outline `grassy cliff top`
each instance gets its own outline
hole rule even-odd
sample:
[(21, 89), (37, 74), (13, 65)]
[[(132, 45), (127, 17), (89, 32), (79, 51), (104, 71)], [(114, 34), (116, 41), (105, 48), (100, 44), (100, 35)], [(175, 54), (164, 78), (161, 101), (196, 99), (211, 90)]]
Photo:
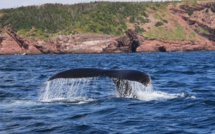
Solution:
[[(177, 14), (173, 14), (170, 8), (177, 8), (177, 4), (178, 5), (182, 4), (193, 5), (197, 4), (197, 0), (183, 0), (180, 2), (113, 2), (96, 2), (77, 4), (72, 5), (52, 4), (46, 4), (38, 6), (31, 6), (0, 10), (0, 23), (1, 27), (7, 26), (20, 35), (30, 37), (34, 37), (47, 38), (51, 36), (64, 34), (65, 35), (79, 33), (98, 33), (116, 35), (122, 35), (124, 31), (130, 28), (143, 35), (150, 38), (159, 38), (173, 40), (175, 39), (184, 40), (188, 38), (195, 38), (196, 36), (195, 31), (188, 31), (190, 35), (189, 37), (186, 37), (184, 25), (177, 21)], [(194, 13), (191, 11), (187, 13), (189, 17)]]

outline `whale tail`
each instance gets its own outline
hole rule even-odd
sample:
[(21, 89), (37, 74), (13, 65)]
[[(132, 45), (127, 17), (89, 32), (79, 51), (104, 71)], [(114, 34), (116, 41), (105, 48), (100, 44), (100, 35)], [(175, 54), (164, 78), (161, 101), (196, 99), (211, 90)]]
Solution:
[(78, 68), (76, 69), (72, 69), (60, 72), (52, 76), (47, 80), (49, 81), (54, 79), (65, 78), (83, 78), (92, 77), (96, 77), (103, 76), (104, 74), (104, 70), (95, 68)]
[(112, 69), (108, 70), (104, 69), (90, 68), (79, 68), (75, 69), (72, 69), (57, 73), (49, 78), (48, 81), (61, 78), (78, 78), (97, 77), (107, 77), (111, 78), (116, 86), (118, 92), (120, 97), (133, 96), (131, 97), (136, 98), (132, 91), (133, 91), (131, 86), (129, 83), (129, 81), (136, 81), (141, 83), (146, 86), (147, 86), (150, 84), (151, 80), (150, 76), (145, 73), (141, 71), (135, 70), (128, 70)]
[(118, 95), (121, 97), (128, 97), (137, 98), (137, 95), (135, 94), (133, 88), (132, 90), (132, 86), (131, 86), (129, 81), (125, 80), (118, 79), (114, 78), (112, 78), (113, 81), (115, 85), (118, 92)]

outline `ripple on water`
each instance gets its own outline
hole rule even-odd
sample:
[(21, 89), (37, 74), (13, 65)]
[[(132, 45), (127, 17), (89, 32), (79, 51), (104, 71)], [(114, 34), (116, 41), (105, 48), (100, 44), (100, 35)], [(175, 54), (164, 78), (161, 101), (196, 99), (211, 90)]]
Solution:
[[(0, 126), (0, 133), (4, 134), (11, 133), (114, 133), (207, 133), (214, 134), (215, 119), (214, 85), (215, 69), (214, 65), (215, 61), (214, 52), (194, 52), (178, 53), (173, 52), (169, 53), (151, 53), (119, 54), (93, 54), (87, 55), (83, 54), (79, 55), (52, 55), (0, 56)], [(60, 87), (60, 81), (53, 83), (48, 90), (46, 86), (40, 87), (51, 75), (62, 70), (81, 67), (95, 67), (108, 69), (113, 66), (117, 66), (122, 69), (137, 69), (146, 72), (152, 76), (153, 84), (156, 89), (149, 89), (142, 87), (136, 83), (135, 91), (138, 95), (138, 99), (124, 98), (119, 98), (111, 80), (98, 79), (95, 83), (89, 81), (87, 86), (80, 84), (78, 91), (82, 88), (84, 92), (73, 92), (77, 89), (71, 88), (73, 83), (69, 82), (64, 86)]]

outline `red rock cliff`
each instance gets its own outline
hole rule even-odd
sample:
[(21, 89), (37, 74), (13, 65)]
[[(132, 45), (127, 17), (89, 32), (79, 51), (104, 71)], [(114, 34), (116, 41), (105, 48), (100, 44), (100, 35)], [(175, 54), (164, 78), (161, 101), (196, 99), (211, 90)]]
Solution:
[[(197, 36), (191, 40), (176, 40), (152, 39), (147, 38), (137, 34), (131, 30), (126, 31), (125, 36), (116, 36), (87, 33), (89, 34), (64, 35), (60, 35), (46, 40), (42, 40), (38, 38), (33, 38), (21, 37), (19, 36), (7, 27), (0, 29), (0, 54), (31, 54), (68, 53), (105, 53), (134, 52), (153, 52), (160, 51), (164, 52), (169, 51), (188, 51), (205, 50), (209, 51), (211, 50), (215, 50), (215, 15), (214, 17), (215, 9), (215, 2), (203, 2), (193, 6), (184, 5), (180, 4), (176, 6), (169, 6), (168, 9), (170, 12), (168, 15), (167, 19), (172, 22), (176, 22), (180, 24), (183, 28), (193, 32)], [(185, 36), (189, 36), (190, 32), (185, 32)], [(171, 23), (164, 27), (164, 29), (168, 29), (168, 27)], [(192, 10), (192, 15), (188, 14)]]

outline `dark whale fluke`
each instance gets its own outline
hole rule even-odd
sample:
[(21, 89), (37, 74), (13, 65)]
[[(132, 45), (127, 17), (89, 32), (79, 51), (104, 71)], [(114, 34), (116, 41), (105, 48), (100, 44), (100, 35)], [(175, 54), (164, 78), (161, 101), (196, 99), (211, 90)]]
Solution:
[[(111, 77), (116, 86), (120, 97), (124, 97), (132, 95), (133, 98), (136, 98), (135, 94), (132, 94), (132, 88), (129, 83), (128, 81), (124, 81), (126, 80), (135, 81), (139, 82), (146, 86), (147, 86), (150, 84), (151, 80), (150, 76), (145, 73), (141, 71), (135, 70), (129, 70), (111, 69), (106, 69), (88, 68), (76, 68), (78, 69), (65, 70), (67, 71), (60, 72), (52, 76), (47, 80), (49, 81), (54, 79), (63, 78), (78, 78), (97, 77)], [(122, 90), (121, 85), (124, 85), (125, 89), (123, 89)]]
[(54, 79), (63, 78), (79, 78), (94, 77), (98, 77), (102, 76), (106, 77), (115, 78), (122, 80), (127, 80), (136, 81), (141, 83), (145, 85), (146, 87), (150, 82), (150, 76), (145, 73), (141, 71), (135, 70), (129, 70), (111, 69), (106, 69), (88, 68), (76, 68), (78, 69), (65, 70), (67, 71), (60, 72), (52, 76), (47, 80), (49, 81)]

